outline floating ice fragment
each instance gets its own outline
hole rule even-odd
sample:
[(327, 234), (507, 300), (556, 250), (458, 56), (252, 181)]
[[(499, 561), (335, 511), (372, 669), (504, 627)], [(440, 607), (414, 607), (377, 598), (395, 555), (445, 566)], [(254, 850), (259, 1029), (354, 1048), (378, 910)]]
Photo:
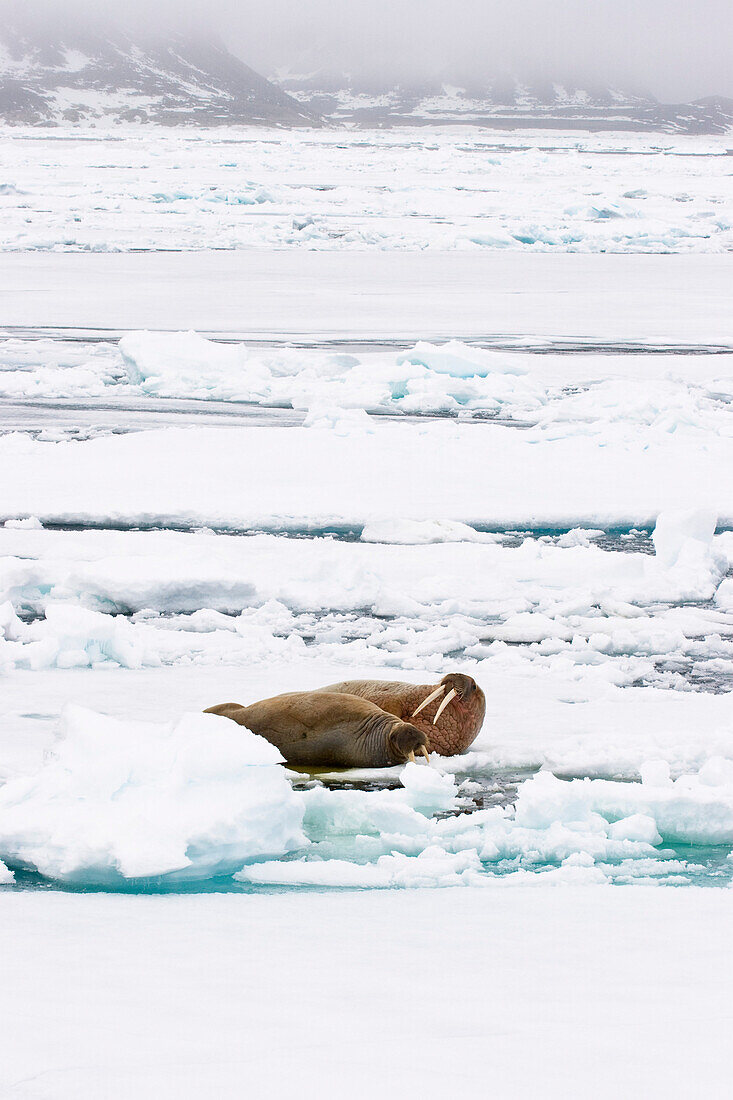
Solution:
[(568, 548), (578, 546), (590, 546), (592, 541), (600, 537), (605, 533), (600, 529), (594, 529), (574, 528), (569, 531), (564, 533), (557, 541), (557, 545), (562, 548)]
[(715, 594), (715, 602), (718, 607), (727, 612), (733, 612), (733, 578), (728, 578), (722, 581)]
[(487, 538), (468, 525), (457, 521), (443, 520), (413, 520), (402, 518), (389, 519), (365, 524), (360, 539), (365, 542), (398, 545), (412, 545), (451, 542), (470, 542), (483, 541)]
[(717, 514), (709, 509), (691, 509), (687, 510), (670, 510), (659, 514), (652, 537), (657, 559), (664, 568), (670, 568), (676, 564), (686, 543), (690, 540), (700, 544), (700, 550), (711, 546), (717, 523)]
[(442, 774), (435, 768), (416, 763), (406, 763), (400, 778), (401, 783), (408, 795), (407, 802), (414, 809), (425, 815), (430, 815), (437, 812), (454, 809), (457, 804), (457, 792), (455, 776), (448, 774)]
[(119, 345), (128, 379), (149, 394), (203, 398), (255, 399), (269, 392), (270, 373), (263, 362), (250, 358), (245, 345), (223, 345), (206, 339), (194, 332), (154, 333), (144, 331), (129, 334), (121, 339)]
[(28, 518), (12, 519), (6, 520), (3, 526), (7, 529), (43, 530), (43, 525), (37, 517), (33, 516), (26, 517)]
[(45, 623), (36, 623), (31, 629), (39, 634), (38, 640), (28, 643), (27, 658), (31, 668), (84, 666), (94, 662), (109, 661), (128, 668), (140, 668), (146, 665), (158, 665), (161, 659), (140, 642), (131, 624), (121, 616), (110, 616), (69, 603), (49, 603), (45, 610)]
[(310, 406), (303, 423), (303, 427), (331, 430), (338, 436), (348, 436), (356, 434), (374, 434), (375, 429), (372, 421), (365, 409), (348, 408), (318, 403)]
[(398, 364), (421, 365), (438, 374), (446, 374), (456, 378), (485, 377), (493, 373), (518, 375), (527, 373), (527, 369), (514, 357), (507, 353), (489, 351), (467, 345), (459, 341), (450, 341), (443, 345), (436, 345), (426, 342), (418, 342), (412, 349), (401, 354), (397, 359)]
[(357, 864), (341, 859), (281, 861), (249, 866), (234, 876), (236, 880), (262, 884), (299, 885), (351, 888), (410, 888), (478, 885), (486, 881), (481, 863), (476, 852), (470, 850), (452, 853), (434, 846), (424, 849), (417, 857), (398, 853), (385, 854), (372, 864)]
[(507, 618), (505, 622), (495, 630), (495, 636), (504, 641), (518, 643), (533, 643), (540, 642), (547, 638), (562, 638), (569, 641), (571, 635), (571, 631), (546, 615), (538, 612), (521, 612)]
[(21, 639), (24, 633), (24, 625), (22, 621), (16, 614), (13, 605), (10, 601), (6, 601), (0, 605), (0, 636), (4, 637), (6, 641), (17, 641)]

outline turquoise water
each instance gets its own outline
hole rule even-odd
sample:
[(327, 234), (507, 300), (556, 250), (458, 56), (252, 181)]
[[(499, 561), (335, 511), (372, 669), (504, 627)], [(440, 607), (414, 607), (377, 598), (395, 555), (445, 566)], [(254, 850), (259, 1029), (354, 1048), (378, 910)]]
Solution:
[[(254, 894), (278, 894), (299, 891), (316, 892), (351, 891), (355, 888), (293, 885), (259, 885), (237, 882), (230, 876), (220, 876), (190, 883), (169, 883), (153, 880), (122, 880), (113, 886), (90, 884), (66, 884), (48, 880), (38, 873), (11, 867), (15, 872), (16, 884), (0, 887), (0, 891), (32, 890), (37, 891), (49, 890), (70, 893), (119, 893), (137, 895), (181, 895), (223, 893)], [(659, 852), (659, 871), (662, 872), (665, 863), (685, 862), (686, 868), (681, 871), (674, 867), (667, 873), (641, 874), (630, 868), (627, 874), (618, 874), (613, 883), (616, 887), (655, 883), (659, 885), (680, 888), (692, 886), (711, 888), (729, 888), (733, 882), (733, 860), (730, 846), (703, 846), (681, 845), (673, 847), (665, 845)], [(522, 861), (507, 861), (497, 864), (484, 864), (487, 877), (501, 878), (522, 868)], [(532, 864), (531, 872), (539, 877), (558, 866), (556, 863)], [(599, 863), (601, 870), (612, 870), (611, 865)]]
[[(729, 888), (733, 883), (733, 848), (729, 845), (700, 845), (667, 843), (663, 840), (651, 859), (629, 859), (616, 863), (599, 861), (594, 865), (606, 874), (613, 886), (655, 885), (679, 888), (694, 886), (709, 888)], [(29, 890), (38, 891), (47, 890), (71, 893), (117, 893), (147, 895), (182, 895), (215, 893), (262, 894), (291, 893), (295, 891), (330, 892), (356, 888), (295, 885), (257, 885), (236, 881), (229, 875), (216, 875), (204, 880), (171, 882), (165, 879), (120, 879), (113, 883), (62, 883), (6, 861), (15, 874), (15, 884), (0, 888), (6, 891)], [(485, 774), (456, 775), (456, 780), (471, 779), (471, 793), (460, 796), (458, 809), (438, 816), (470, 815), (478, 810), (514, 805), (519, 787), (538, 769), (504, 769)], [(561, 866), (557, 861), (538, 861), (534, 853), (529, 852), (515, 858), (484, 862), (482, 866), (488, 882), (502, 879), (518, 871), (539, 878)], [(388, 771), (383, 777), (357, 783), (331, 776), (324, 784), (332, 789), (374, 791), (398, 788), (399, 780)], [(306, 786), (314, 781), (305, 776), (295, 786)], [(288, 859), (301, 859), (305, 852), (295, 852)], [(342, 854), (337, 858), (348, 859), (348, 855)]]

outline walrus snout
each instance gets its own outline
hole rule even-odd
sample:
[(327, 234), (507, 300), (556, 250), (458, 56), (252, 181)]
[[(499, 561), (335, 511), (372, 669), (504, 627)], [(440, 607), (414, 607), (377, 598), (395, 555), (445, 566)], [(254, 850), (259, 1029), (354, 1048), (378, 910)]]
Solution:
[(408, 723), (398, 721), (390, 732), (387, 739), (388, 753), (395, 763), (404, 763), (408, 761), (414, 762), (416, 753), (423, 755), (429, 762), (429, 750), (426, 736), (420, 730)]
[(477, 686), (476, 681), (471, 677), (467, 675), (458, 673), (450, 673), (443, 677), (440, 683), (447, 688), (455, 691), (457, 697), (460, 699), (468, 698), (476, 690)]
[(464, 674), (450, 673), (443, 677), (436, 688), (417, 708), (412, 714), (413, 718), (438, 697), (445, 694), (433, 719), (433, 725), (437, 725), (440, 715), (454, 698), (461, 700), (467, 698), (477, 690), (477, 684), (473, 678)]

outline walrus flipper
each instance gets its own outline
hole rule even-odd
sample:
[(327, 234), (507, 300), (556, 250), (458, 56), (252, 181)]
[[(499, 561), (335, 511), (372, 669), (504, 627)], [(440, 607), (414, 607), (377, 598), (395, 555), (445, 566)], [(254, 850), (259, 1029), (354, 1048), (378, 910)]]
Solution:
[(242, 720), (242, 715), (246, 708), (243, 705), (235, 703), (224, 703), (205, 709), (204, 713), (210, 713), (226, 717), (231, 719), (239, 724), (245, 724)]

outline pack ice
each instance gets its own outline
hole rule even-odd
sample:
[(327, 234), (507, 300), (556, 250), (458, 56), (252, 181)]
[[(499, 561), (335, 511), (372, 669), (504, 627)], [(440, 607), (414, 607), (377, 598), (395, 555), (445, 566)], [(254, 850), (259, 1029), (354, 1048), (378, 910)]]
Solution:
[(60, 126), (54, 143), (39, 141), (36, 130), (13, 126), (13, 140), (6, 140), (0, 196), (6, 250), (97, 251), (239, 249), (300, 249), (338, 251), (509, 250), (528, 252), (628, 253), (723, 252), (731, 247), (730, 176), (726, 159), (728, 136), (707, 137), (614, 133), (595, 135), (543, 131), (541, 150), (524, 133), (493, 135), (489, 149), (485, 130), (468, 126), (434, 131), (428, 143), (420, 133), (403, 129), (330, 133), (282, 131), (238, 132), (223, 160), (220, 131), (200, 129), (195, 142), (166, 128), (152, 133), (136, 127), (99, 130), (80, 135), (74, 127)]
[(80, 344), (68, 348), (53, 340), (0, 339), (0, 395), (13, 399), (167, 398), (224, 401), (296, 409), (311, 427), (333, 426), (335, 420), (345, 421), (343, 433), (369, 423), (355, 411), (415, 416), (454, 415), (496, 418), (529, 428), (535, 441), (579, 436), (630, 441), (642, 430), (652, 441), (673, 434), (715, 433), (731, 437), (729, 400), (733, 390), (733, 355), (699, 356), (692, 367), (689, 355), (647, 354), (641, 374), (630, 356), (616, 353), (564, 355), (477, 347), (454, 339), (441, 345), (422, 341), (403, 352), (361, 351), (357, 354), (285, 347), (249, 348), (242, 343), (222, 343), (195, 332), (141, 332), (130, 332), (117, 343)]

